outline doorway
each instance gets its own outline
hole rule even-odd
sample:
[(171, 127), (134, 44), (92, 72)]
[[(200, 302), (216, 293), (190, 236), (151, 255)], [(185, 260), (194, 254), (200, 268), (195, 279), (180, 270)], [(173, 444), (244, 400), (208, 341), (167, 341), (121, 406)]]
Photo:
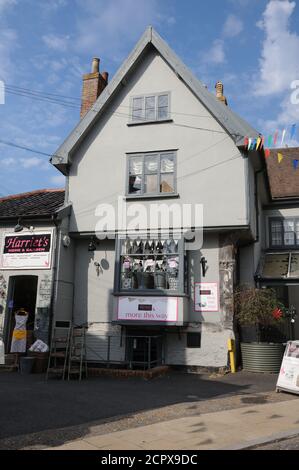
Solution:
[(27, 329), (27, 341), (29, 344), (33, 342), (33, 334), (35, 318), (36, 299), (37, 295), (38, 276), (24, 275), (26, 276), (13, 276), (9, 278), (7, 307), (5, 323), (5, 330), (4, 334), (5, 342), (5, 352), (9, 353), (10, 351), (12, 335), (15, 324), (15, 320), (14, 316), (15, 312), (21, 308), (23, 308), (29, 313), (26, 327)]
[(159, 331), (136, 330), (132, 328), (127, 330), (126, 339), (126, 358), (131, 369), (149, 369), (162, 364), (163, 360), (163, 334)]

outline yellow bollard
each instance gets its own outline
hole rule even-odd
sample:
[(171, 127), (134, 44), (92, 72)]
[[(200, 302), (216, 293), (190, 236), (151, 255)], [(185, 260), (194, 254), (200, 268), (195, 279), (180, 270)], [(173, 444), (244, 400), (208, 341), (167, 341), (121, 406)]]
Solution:
[(229, 359), (231, 371), (231, 373), (236, 373), (236, 366), (235, 347), (235, 340), (233, 339), (228, 339), (228, 345)]

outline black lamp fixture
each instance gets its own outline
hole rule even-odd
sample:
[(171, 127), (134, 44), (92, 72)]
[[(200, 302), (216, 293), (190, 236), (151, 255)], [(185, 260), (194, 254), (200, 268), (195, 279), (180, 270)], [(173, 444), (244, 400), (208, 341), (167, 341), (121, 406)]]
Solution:
[(205, 257), (201, 257), (200, 263), (202, 268), (202, 273), (203, 277), (205, 277), (207, 269), (207, 261)]
[(88, 245), (88, 251), (91, 252), (96, 250), (96, 241), (94, 236), (92, 237), (91, 238), (91, 239)]
[(17, 233), (23, 231), (24, 228), (26, 228), (31, 231), (33, 230), (33, 227), (31, 226), (21, 224), (20, 218), (19, 220), (18, 218), (18, 222), (14, 228), (14, 232)]

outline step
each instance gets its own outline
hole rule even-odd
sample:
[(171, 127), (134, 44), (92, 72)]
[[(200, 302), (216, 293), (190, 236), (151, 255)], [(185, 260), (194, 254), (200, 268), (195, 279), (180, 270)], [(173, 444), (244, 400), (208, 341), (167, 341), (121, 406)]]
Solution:
[(50, 354), (51, 358), (65, 358), (66, 356), (66, 352), (55, 352)]

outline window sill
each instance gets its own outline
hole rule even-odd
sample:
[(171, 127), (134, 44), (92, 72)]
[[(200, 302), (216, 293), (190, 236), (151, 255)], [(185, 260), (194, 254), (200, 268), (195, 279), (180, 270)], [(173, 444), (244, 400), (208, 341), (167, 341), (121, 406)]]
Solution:
[(173, 198), (178, 198), (181, 196), (177, 193), (160, 193), (158, 194), (137, 195), (125, 195), (125, 199), (128, 200), (140, 200), (157, 199), (164, 198), (162, 199)]
[(158, 124), (169, 123), (173, 122), (173, 119), (164, 119), (162, 120), (155, 120), (145, 121), (131, 122), (127, 123), (127, 126), (130, 127), (143, 125), (154, 124)]
[(118, 297), (123, 297), (121, 296), (130, 297), (141, 297), (139, 296), (146, 297), (184, 297), (189, 298), (189, 295), (185, 293), (173, 292), (175, 291), (166, 292), (165, 290), (155, 291), (145, 290), (139, 289), (141, 290), (131, 291), (115, 291), (113, 292), (113, 296)]

